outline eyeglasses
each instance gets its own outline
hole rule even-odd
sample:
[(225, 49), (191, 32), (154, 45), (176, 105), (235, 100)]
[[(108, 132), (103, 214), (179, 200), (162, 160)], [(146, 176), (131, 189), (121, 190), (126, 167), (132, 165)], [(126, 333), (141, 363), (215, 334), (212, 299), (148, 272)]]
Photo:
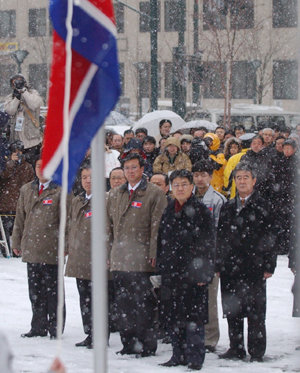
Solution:
[(184, 189), (188, 188), (191, 184), (186, 183), (180, 184), (175, 183), (177, 184), (172, 184), (172, 188), (175, 189), (183, 188)]

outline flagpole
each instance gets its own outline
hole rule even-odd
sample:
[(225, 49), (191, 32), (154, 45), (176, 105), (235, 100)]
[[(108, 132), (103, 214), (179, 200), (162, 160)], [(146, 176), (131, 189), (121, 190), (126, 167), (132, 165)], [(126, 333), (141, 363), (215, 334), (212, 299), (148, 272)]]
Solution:
[(70, 99), (71, 81), (72, 52), (71, 48), (72, 38), (72, 27), (73, 5), (73, 0), (68, 0), (67, 16), (66, 21), (67, 36), (66, 39), (66, 60), (65, 85), (63, 115), (63, 160), (62, 185), (60, 203), (60, 214), (59, 237), (58, 260), (58, 294), (57, 317), (57, 341), (58, 355), (60, 355), (62, 347), (61, 341), (64, 323), (64, 263), (65, 241), (65, 235), (67, 211), (66, 202), (67, 204), (68, 179), (69, 167), (69, 152), (68, 145), (70, 121), (69, 110)]
[(107, 294), (107, 271), (106, 264), (107, 260), (105, 238), (106, 232), (105, 203), (104, 164), (104, 144), (105, 140), (104, 131), (104, 126), (102, 126), (92, 141), (92, 232), (92, 305), (93, 327), (94, 364), (94, 373), (105, 373), (107, 370), (107, 336), (108, 326), (107, 309), (108, 305)]

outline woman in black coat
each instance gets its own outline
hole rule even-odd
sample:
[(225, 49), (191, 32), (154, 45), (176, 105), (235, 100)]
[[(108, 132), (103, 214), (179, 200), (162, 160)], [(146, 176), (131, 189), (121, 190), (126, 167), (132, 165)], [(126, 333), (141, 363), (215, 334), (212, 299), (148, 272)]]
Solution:
[(164, 366), (188, 365), (192, 369), (201, 369), (205, 357), (204, 334), (204, 325), (208, 320), (208, 286), (214, 275), (214, 255), (215, 245), (213, 220), (209, 210), (192, 193), (193, 188), (192, 179), (192, 174), (186, 170), (173, 171), (170, 178), (173, 194), (175, 199), (170, 201), (162, 217), (159, 230), (157, 260), (158, 273), (162, 275), (161, 300), (161, 316), (163, 325), (168, 329), (172, 340), (173, 354), (171, 359)]

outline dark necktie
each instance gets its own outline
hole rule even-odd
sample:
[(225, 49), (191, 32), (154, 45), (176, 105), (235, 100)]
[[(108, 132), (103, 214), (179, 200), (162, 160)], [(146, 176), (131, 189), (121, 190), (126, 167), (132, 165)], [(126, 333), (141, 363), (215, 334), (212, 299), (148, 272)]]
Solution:
[(241, 206), (244, 207), (245, 205), (245, 198), (241, 198)]
[(39, 190), (39, 195), (41, 195), (43, 191), (44, 187), (44, 185), (42, 184)]

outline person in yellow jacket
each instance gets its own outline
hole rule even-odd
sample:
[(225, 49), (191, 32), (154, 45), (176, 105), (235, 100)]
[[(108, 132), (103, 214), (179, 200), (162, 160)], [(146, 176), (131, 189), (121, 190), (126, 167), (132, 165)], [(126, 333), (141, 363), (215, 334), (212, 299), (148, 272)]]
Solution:
[(214, 169), (212, 177), (211, 184), (216, 191), (223, 193), (224, 175), (224, 170), (227, 162), (223, 153), (219, 151), (220, 145), (220, 139), (216, 134), (212, 133), (208, 133), (203, 137), (206, 143), (210, 150), (209, 158), (213, 161), (213, 165)]
[(229, 199), (231, 199), (235, 198), (236, 192), (236, 187), (235, 182), (233, 176), (233, 172), (237, 165), (240, 161), (242, 157), (246, 154), (250, 147), (251, 142), (252, 138), (256, 135), (253, 133), (248, 133), (243, 135), (238, 139), (242, 141), (242, 151), (230, 157), (225, 168), (224, 173), (224, 182), (223, 189), (222, 193)]

